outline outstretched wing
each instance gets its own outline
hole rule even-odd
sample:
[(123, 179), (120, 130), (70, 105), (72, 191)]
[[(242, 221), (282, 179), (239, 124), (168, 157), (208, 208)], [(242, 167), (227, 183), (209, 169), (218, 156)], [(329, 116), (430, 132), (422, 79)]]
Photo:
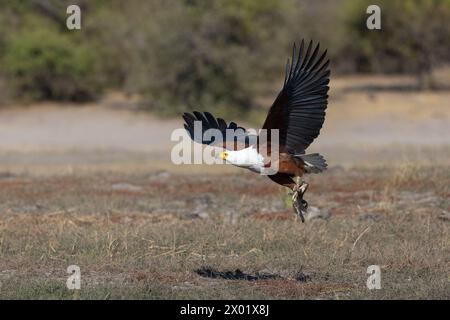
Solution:
[(305, 47), (303, 39), (297, 54), (297, 46), (294, 43), (292, 58), (292, 62), (287, 61), (284, 85), (270, 109), (267, 117), (263, 126), (264, 129), (279, 129), (280, 145), (285, 146), (288, 152), (295, 154), (302, 154), (305, 150), (319, 134), (325, 119), (325, 110), (327, 106), (328, 90), (330, 72), (328, 68), (329, 64), (329, 60), (325, 60), (327, 51), (325, 50), (319, 57), (319, 43), (313, 48), (311, 40), (305, 52)]
[[(198, 143), (215, 146), (219, 146), (225, 148), (233, 150), (239, 150), (247, 147), (255, 141), (256, 143), (256, 135), (249, 134), (245, 128), (239, 126), (234, 122), (226, 123), (226, 121), (221, 118), (216, 118), (208, 112), (200, 112), (194, 111), (193, 114), (187, 113), (182, 114), (185, 121), (184, 127), (188, 132), (192, 140)], [(196, 132), (196, 128), (200, 129)], [(195, 124), (197, 121), (197, 127)]]

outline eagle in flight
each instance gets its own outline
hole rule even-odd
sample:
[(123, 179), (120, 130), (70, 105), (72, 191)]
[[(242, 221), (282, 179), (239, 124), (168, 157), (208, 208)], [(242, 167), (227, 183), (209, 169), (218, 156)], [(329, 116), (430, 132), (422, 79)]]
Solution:
[[(291, 62), (287, 60), (284, 84), (276, 99), (269, 110), (262, 128), (267, 130), (267, 138), (263, 143), (259, 136), (251, 133), (234, 122), (226, 123), (223, 119), (215, 117), (208, 112), (202, 112), (184, 113), (183, 118), (185, 122), (184, 127), (195, 142), (215, 146), (223, 147), (220, 158), (231, 164), (259, 172), (268, 166), (267, 156), (271, 156), (271, 150), (277, 150), (278, 171), (267, 175), (273, 181), (292, 190), (293, 208), (303, 223), (308, 204), (302, 197), (309, 186), (300, 178), (306, 173), (318, 173), (324, 171), (327, 166), (325, 159), (319, 153), (305, 154), (307, 148), (319, 134), (325, 119), (325, 112), (327, 105), (330, 72), (329, 67), (329, 61), (326, 57), (327, 51), (320, 53), (320, 44), (314, 46), (311, 40), (306, 47), (303, 39), (298, 49), (294, 42)], [(204, 133), (209, 129), (219, 130), (222, 134), (223, 139), (206, 139)], [(201, 134), (194, 134), (194, 125), (197, 121), (201, 123)], [(271, 132), (274, 128), (278, 130), (278, 141), (271, 141)], [(226, 133), (231, 131), (235, 133), (230, 141), (230, 135)]]

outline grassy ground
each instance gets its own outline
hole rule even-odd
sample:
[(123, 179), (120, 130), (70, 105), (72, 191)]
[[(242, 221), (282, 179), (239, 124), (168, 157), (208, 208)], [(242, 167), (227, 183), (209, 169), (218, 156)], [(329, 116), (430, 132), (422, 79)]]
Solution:
[[(178, 298), (375, 299), (450, 298), (450, 143), (448, 130), (450, 122), (450, 91), (418, 92), (410, 88), (411, 79), (403, 77), (333, 77), (326, 121), (319, 137), (307, 151), (324, 154), (331, 168), (323, 174), (307, 177), (310, 185), (306, 198), (310, 204), (311, 219), (304, 224), (295, 220), (286, 192), (264, 177), (230, 166), (174, 166), (170, 160), (171, 149), (176, 143), (169, 139), (173, 129), (182, 127), (181, 119), (162, 120), (135, 110), (135, 104), (122, 95), (112, 94), (99, 102), (82, 106), (43, 103), (31, 106), (9, 106), (0, 110), (0, 298), (152, 299)], [(70, 291), (66, 287), (68, 265), (78, 265), (81, 270), (81, 291)], [(370, 264), (381, 267), (381, 290), (367, 290), (366, 283)], [(262, 108), (244, 125), (259, 126), (276, 93), (274, 89), (261, 103)]]
[[(144, 175), (115, 173), (88, 175), (72, 174), (37, 177), (29, 175), (2, 174), (0, 181), (0, 298), (43, 298), (92, 299), (135, 298), (140, 299), (195, 298), (260, 298), (283, 299), (321, 298), (344, 299), (356, 298), (407, 299), (450, 299), (450, 264), (449, 167), (427, 167), (406, 164), (393, 168), (332, 168), (324, 174), (309, 177), (311, 185), (306, 197), (312, 207), (317, 207), (322, 216), (303, 223), (296, 221), (290, 207), (286, 206), (286, 193), (256, 174), (238, 173), (199, 176), (162, 171)], [(70, 291), (66, 288), (67, 266), (76, 264), (81, 268), (81, 290)], [(368, 265), (380, 265), (382, 290), (368, 290), (366, 285)]]

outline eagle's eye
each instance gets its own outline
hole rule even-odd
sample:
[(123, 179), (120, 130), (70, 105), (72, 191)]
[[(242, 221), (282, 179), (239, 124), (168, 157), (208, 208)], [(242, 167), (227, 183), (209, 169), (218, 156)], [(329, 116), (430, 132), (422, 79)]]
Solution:
[(222, 152), (220, 153), (220, 157), (222, 160), (226, 160), (228, 156), (228, 152)]

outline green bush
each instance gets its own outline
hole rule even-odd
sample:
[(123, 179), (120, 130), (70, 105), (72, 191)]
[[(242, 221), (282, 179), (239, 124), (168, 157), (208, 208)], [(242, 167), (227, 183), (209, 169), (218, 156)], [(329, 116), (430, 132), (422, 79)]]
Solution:
[(450, 0), (421, 0), (411, 1), (381, 0), (377, 2), (381, 9), (381, 31), (371, 31), (366, 28), (367, 15), (362, 14), (368, 5), (372, 4), (372, 0), (348, 0), (346, 4), (346, 20), (347, 34), (353, 41), (348, 49), (357, 55), (355, 59), (358, 65), (358, 71), (388, 73), (398, 72), (417, 75), (420, 88), (428, 88), (432, 86), (430, 75), (433, 68), (441, 64), (449, 61), (450, 43)]
[(378, 1), (382, 11), (382, 31), (371, 31), (366, 28), (366, 9), (371, 0), (245, 0), (154, 0), (150, 1), (132, 0), (77, 0), (82, 9), (82, 31), (68, 31), (65, 26), (65, 9), (71, 0), (25, 1), (13, 2), (0, 0), (0, 101), (5, 92), (32, 99), (74, 100), (79, 101), (91, 99), (104, 87), (138, 94), (143, 100), (146, 107), (161, 114), (178, 114), (190, 109), (206, 109), (228, 118), (236, 114), (251, 117), (257, 114), (260, 106), (268, 107), (282, 80), (285, 62), (295, 41), (313, 39), (329, 50), (333, 73), (346, 72), (372, 72), (389, 73), (400, 72), (417, 75), (422, 87), (426, 87), (431, 69), (441, 63), (450, 61), (450, 0)]
[(288, 23), (294, 23), (290, 8), (295, 7), (294, 1), (260, 0), (250, 0), (243, 2), (235, 0), (187, 1), (171, 0), (155, 1), (146, 3), (131, 1), (125, 5), (118, 1), (99, 11), (96, 20), (91, 20), (91, 28), (105, 57), (107, 73), (119, 80), (127, 91), (144, 95), (146, 107), (161, 114), (177, 114), (191, 109), (204, 109), (229, 117), (233, 113), (242, 115), (258, 105), (255, 99), (265, 93), (265, 89), (283, 77), (285, 59), (289, 56), (291, 45), (300, 35), (295, 28), (288, 30)]
[(27, 99), (38, 100), (49, 99), (60, 100), (84, 101), (94, 98), (100, 90), (100, 83), (96, 77), (95, 55), (84, 45), (73, 39), (71, 33), (63, 34), (56, 28), (43, 27), (32, 30), (27, 29), (15, 34), (8, 39), (4, 49), (4, 55), (2, 60), (3, 70), (14, 88), (17, 95)]

